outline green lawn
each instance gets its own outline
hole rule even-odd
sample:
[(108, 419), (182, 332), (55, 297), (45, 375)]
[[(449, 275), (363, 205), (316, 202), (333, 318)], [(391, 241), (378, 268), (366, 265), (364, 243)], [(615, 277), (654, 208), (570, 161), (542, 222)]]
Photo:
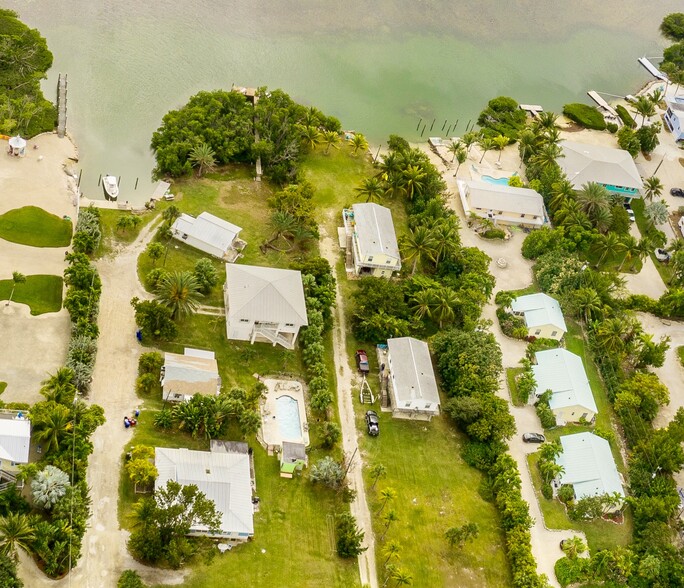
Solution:
[[(62, 299), (63, 281), (61, 277), (49, 275), (30, 275), (26, 277), (26, 282), (17, 284), (12, 299), (15, 302), (29, 305), (32, 316), (51, 312), (58, 312), (62, 307)], [(13, 280), (0, 280), (0, 300), (8, 300), (13, 286)]]
[(625, 509), (624, 523), (618, 524), (600, 519), (592, 522), (579, 522), (571, 521), (567, 515), (563, 504), (557, 500), (548, 500), (541, 495), (541, 477), (537, 465), (539, 453), (528, 454), (528, 464), (531, 472), (536, 494), (539, 502), (546, 526), (551, 529), (574, 529), (585, 533), (590, 550), (594, 553), (602, 549), (608, 549), (620, 545), (626, 545), (630, 543), (633, 529), (631, 512), (629, 508)]
[(506, 378), (511, 399), (514, 406), (522, 407), (526, 405), (519, 396), (516, 379), (518, 376), (524, 372), (524, 368), (520, 367), (521, 368), (506, 368)]
[(128, 228), (125, 230), (117, 229), (116, 225), (120, 218), (133, 213), (126, 211), (103, 209), (99, 209), (102, 231), (102, 237), (97, 257), (101, 257), (113, 251), (117, 246), (130, 244), (137, 238), (143, 228), (158, 216), (158, 211), (148, 211), (138, 216), (142, 221), (136, 228)]
[[(644, 211), (645, 205), (644, 200), (640, 198), (632, 199), (631, 205), (635, 215), (636, 223), (642, 236), (646, 236), (651, 231), (649, 224), (644, 215)], [(655, 257), (655, 251), (651, 251), (650, 256), (666, 287), (670, 282), (672, 278), (672, 271), (668, 265), (658, 261)]]
[(7, 382), (1, 382), (0, 380), (0, 394), (2, 394), (6, 388), (7, 386)]
[(71, 243), (72, 229), (72, 222), (49, 213), (40, 208), (32, 206), (27, 206), (17, 209), (13, 209), (0, 216), (0, 238), (19, 244), (37, 247), (66, 247)]

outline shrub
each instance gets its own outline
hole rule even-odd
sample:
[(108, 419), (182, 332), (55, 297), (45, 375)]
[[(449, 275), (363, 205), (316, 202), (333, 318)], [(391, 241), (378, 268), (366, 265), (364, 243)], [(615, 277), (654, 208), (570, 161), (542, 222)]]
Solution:
[(624, 126), (617, 132), (618, 142), (618, 146), (622, 149), (628, 151), (632, 157), (636, 157), (641, 149), (641, 144), (639, 139), (635, 132), (631, 128)]
[(556, 427), (556, 420), (554, 415), (548, 404), (538, 402), (536, 406), (536, 412), (540, 420), (541, 424), (544, 429), (550, 429)]
[(618, 130), (618, 128), (619, 128), (617, 124), (612, 122), (609, 122), (605, 124), (607, 129), (611, 134), (615, 134)]
[(364, 532), (359, 529), (356, 523), (356, 519), (349, 513), (343, 513), (337, 516), (337, 522), (336, 526), (337, 536), (337, 553), (340, 557), (347, 558), (357, 557), (360, 553), (364, 552), (367, 548), (361, 546), (364, 536)]
[(586, 558), (577, 558), (571, 559), (564, 557), (556, 561), (554, 568), (556, 577), (563, 588), (569, 585), (583, 583), (591, 579), (591, 560)]
[(168, 275), (168, 272), (162, 268), (154, 268), (148, 272), (145, 278), (145, 284), (147, 289), (151, 291), (156, 291), (160, 283), (164, 277)]
[(137, 572), (133, 570), (125, 570), (121, 575), (119, 579), (117, 584), (117, 588), (145, 588), (146, 585), (144, 583)]
[(547, 500), (551, 500), (553, 497), (553, 491), (552, 487), (550, 483), (544, 482), (541, 489), (543, 497), (547, 499)]
[(560, 342), (554, 339), (544, 338), (536, 338), (529, 343), (527, 347), (526, 354), (528, 358), (532, 358), (536, 352), (560, 347)]
[(492, 228), (494, 229), (489, 229), (482, 233), (482, 237), (486, 239), (499, 239), (504, 240), (507, 234), (501, 229)]
[(566, 504), (570, 503), (575, 497), (574, 489), (572, 485), (565, 484), (560, 487), (558, 491), (557, 496), (560, 501)]
[(159, 352), (148, 352), (140, 355), (138, 363), (138, 374), (141, 375), (151, 373), (158, 377), (160, 373), (161, 368), (164, 364), (164, 360), (162, 356)]
[(585, 128), (597, 130), (606, 130), (606, 124), (603, 115), (594, 107), (580, 103), (570, 103), (563, 106), (563, 114), (568, 118)]
[(636, 128), (637, 124), (636, 122), (627, 109), (622, 105), (616, 105), (615, 109), (625, 126), (632, 129)]
[(510, 337), (522, 340), (527, 336), (527, 329), (523, 318), (514, 315), (505, 311), (500, 307), (496, 312), (502, 330), (504, 334)]

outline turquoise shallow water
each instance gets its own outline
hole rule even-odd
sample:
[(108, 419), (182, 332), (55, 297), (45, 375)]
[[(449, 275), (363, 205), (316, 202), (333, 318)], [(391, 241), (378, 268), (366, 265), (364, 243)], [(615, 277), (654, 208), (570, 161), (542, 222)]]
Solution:
[(0, 4), (14, 9), (45, 35), (56, 59), (45, 86), (47, 96), (54, 96), (57, 72), (69, 72), (68, 128), (78, 144), (83, 168), (82, 189), (88, 197), (101, 198), (96, 179), (105, 172), (122, 177), (121, 198), (139, 203), (150, 196), (153, 158), (149, 150), (150, 136), (167, 110), (180, 106), (199, 89), (228, 88), (232, 85), (281, 87), (298, 100), (340, 117), (345, 128), (363, 131), (376, 145), (393, 132), (414, 140), (420, 139), (419, 120), (428, 125), (424, 139), (458, 123), (449, 135), (459, 135), (490, 98), (502, 94), (558, 111), (566, 101), (586, 100), (585, 92), (590, 89), (615, 94), (632, 92), (649, 78), (635, 61), (641, 55), (657, 56), (663, 49), (656, 30), (662, 16), (680, 4), (671, 0), (654, 0), (647, 15), (637, 0), (610, 1), (599, 4), (585, 0), (555, 6), (546, 0), (519, 0), (504, 4), (495, 0), (449, 2), (445, 0), (360, 2), (353, 0), (343, 3), (328, 0), (214, 0), (195, 1), (159, 0), (143, 5), (132, 0), (62, 0), (58, 3), (30, 0), (0, 0)]

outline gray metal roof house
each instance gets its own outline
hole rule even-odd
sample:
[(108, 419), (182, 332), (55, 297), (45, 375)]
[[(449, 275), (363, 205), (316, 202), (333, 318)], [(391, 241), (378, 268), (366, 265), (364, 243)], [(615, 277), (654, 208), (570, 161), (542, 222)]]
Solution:
[(560, 145), (563, 154), (556, 161), (576, 190), (580, 190), (584, 185), (591, 182), (603, 185), (609, 192), (629, 198), (640, 197), (640, 191), (644, 186), (639, 172), (631, 155), (626, 150), (568, 141), (562, 141)]
[(543, 293), (537, 293), (518, 297), (511, 304), (511, 309), (514, 314), (524, 317), (525, 323), (528, 329), (528, 335), (540, 338), (551, 338), (560, 340), (568, 330), (559, 303), (553, 298)]
[(221, 385), (221, 380), (218, 369), (218, 365), (213, 352), (188, 348), (184, 348), (184, 354), (165, 353), (161, 376), (163, 400), (175, 402), (188, 400), (196, 393), (207, 395), (216, 395), (220, 393)]
[(201, 451), (185, 449), (155, 448), (155, 462), (159, 475), (155, 483), (155, 489), (165, 487), (168, 481), (172, 480), (182, 485), (195, 485), (209, 499), (213, 500), (221, 518), (220, 531), (212, 534), (205, 526), (198, 525), (191, 528), (190, 535), (201, 535), (229, 539), (235, 541), (245, 541), (254, 535), (252, 492), (252, 484), (249, 453), (245, 451), (235, 451), (226, 446), (219, 450)]
[(248, 341), (252, 343), (260, 341), (280, 345), (288, 349), (293, 349), (300, 328), (308, 324), (307, 314), (301, 272), (293, 270), (255, 266), (227, 264), (224, 291), (226, 314), (227, 335), (228, 339)]
[(18, 465), (29, 463), (29, 453), (31, 434), (31, 423), (27, 415), (21, 411), (15, 411), (3, 410), (0, 414), (0, 469), (11, 473), (16, 471)]
[(392, 273), (401, 270), (401, 261), (399, 249), (391, 212), (389, 208), (373, 203), (362, 203), (353, 205), (351, 209), (344, 209), (343, 218), (348, 244), (348, 257), (351, 253), (348, 265), (353, 266), (353, 271), (358, 275), (371, 275), (379, 277), (390, 277)]
[(533, 365), (532, 369), (536, 382), (536, 395), (540, 396), (547, 390), (552, 390), (552, 395), (549, 405), (555, 416), (558, 423), (577, 422), (581, 419), (592, 421), (598, 411), (588, 379), (580, 357), (564, 349), (557, 348), (538, 352), (535, 354), (537, 365)]
[(235, 250), (236, 244), (239, 240), (238, 236), (242, 229), (233, 224), (207, 212), (202, 212), (197, 218), (193, 217), (187, 214), (182, 214), (176, 219), (171, 228), (171, 233), (173, 237), (193, 247), (220, 259), (234, 259), (236, 254)]
[(440, 412), (440, 399), (430, 354), (427, 343), (411, 337), (387, 339), (388, 361), (389, 379), (388, 383), (393, 417), (420, 420), (429, 420)]
[(618, 493), (625, 496), (621, 478), (612, 455), (609, 441), (588, 432), (559, 437), (563, 452), (556, 459), (556, 463), (564, 468), (559, 477), (560, 483), (572, 485), (575, 491), (576, 499), (598, 495)]

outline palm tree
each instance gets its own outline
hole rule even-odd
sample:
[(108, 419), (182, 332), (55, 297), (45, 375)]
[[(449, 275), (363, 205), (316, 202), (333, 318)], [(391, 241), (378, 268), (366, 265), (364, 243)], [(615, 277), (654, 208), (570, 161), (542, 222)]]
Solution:
[(538, 128), (545, 131), (549, 131), (557, 128), (558, 115), (551, 111), (542, 111), (537, 117), (535, 121)]
[(393, 176), (400, 175), (402, 168), (400, 158), (396, 152), (391, 152), (384, 156), (382, 162), (378, 166), (380, 170), (379, 176), (385, 181), (387, 181)]
[(603, 312), (603, 304), (597, 292), (592, 288), (580, 288), (573, 294), (572, 301), (577, 313), (583, 317), (585, 324), (589, 325), (591, 321), (601, 317)]
[(656, 88), (652, 93), (648, 95), (648, 99), (655, 105), (653, 106), (658, 106), (664, 96), (664, 91), (660, 88)]
[(563, 179), (558, 182), (552, 184), (551, 192), (552, 196), (549, 205), (551, 209), (554, 213), (560, 209), (567, 199), (574, 199), (575, 195), (575, 191), (571, 182), (567, 179)]
[(380, 541), (384, 541), (386, 535), (392, 523), (398, 521), (399, 518), (395, 510), (389, 509), (383, 518), (385, 525)]
[(622, 240), (624, 247), (624, 256), (622, 261), (619, 266), (617, 271), (620, 272), (623, 266), (627, 261), (632, 259), (636, 255), (638, 255), (638, 242), (636, 238), (631, 235), (625, 235)]
[(596, 218), (598, 209), (609, 210), (610, 205), (609, 198), (609, 194), (605, 187), (592, 181), (582, 186), (582, 188), (577, 194), (577, 200), (582, 211), (592, 220)]
[(487, 151), (491, 150), (495, 144), (491, 138), (487, 137), (483, 137), (478, 140), (478, 144), (482, 150), (482, 156), (478, 163), (482, 163)]
[(384, 557), (386, 558), (383, 565), (386, 569), (391, 559), (398, 559), (400, 550), (400, 544), (396, 541), (388, 541), (383, 547), (382, 552)]
[(655, 107), (653, 103), (648, 97), (644, 96), (639, 96), (636, 102), (632, 105), (635, 111), (642, 116), (642, 125), (644, 125), (646, 117), (654, 116), (656, 112)]
[(302, 144), (309, 150), (314, 151), (316, 147), (320, 144), (322, 136), (320, 130), (316, 126), (312, 126), (300, 126), (301, 140)]
[(407, 571), (403, 569), (395, 569), (391, 576), (395, 583), (395, 586), (408, 585), (412, 585), (413, 578), (411, 574)]
[(172, 224), (176, 219), (180, 217), (181, 213), (177, 206), (172, 205), (165, 209), (162, 213), (162, 217), (167, 223)]
[(647, 205), (644, 209), (644, 215), (651, 225), (654, 226), (665, 223), (669, 217), (668, 207), (664, 200), (661, 200)]
[(369, 147), (368, 142), (363, 134), (359, 133), (355, 133), (348, 140), (352, 147), (352, 155), (356, 156), (359, 151), (367, 151)]
[(35, 411), (32, 414), (33, 436), (36, 441), (41, 444), (45, 453), (47, 454), (54, 450), (58, 452), (61, 442), (73, 427), (70, 411), (66, 406), (56, 403), (45, 410), (40, 411), (37, 415)]
[(562, 151), (560, 147), (553, 143), (545, 143), (530, 159), (530, 163), (537, 168), (542, 171), (549, 169), (556, 165), (556, 160), (560, 157), (562, 157)]
[(339, 142), (340, 138), (338, 133), (332, 130), (328, 130), (323, 132), (322, 137), (322, 141), (326, 146), (325, 155), (329, 154), (330, 147), (334, 147), (335, 149), (339, 149)]
[(431, 231), (434, 242), (435, 264), (439, 264), (440, 259), (452, 253), (456, 252), (460, 244), (460, 239), (459, 234), (457, 217), (448, 217), (455, 220), (455, 222), (448, 219), (442, 219), (436, 222)]
[(529, 157), (534, 151), (538, 144), (538, 137), (531, 129), (527, 128), (520, 132), (518, 140), (518, 148), (521, 159), (521, 163), (527, 163)]
[(395, 498), (396, 498), (397, 494), (396, 490), (390, 487), (387, 487), (380, 491), (381, 505), (379, 509), (376, 514), (381, 514), (387, 504)]
[(593, 219), (594, 224), (596, 228), (599, 232), (604, 234), (608, 232), (612, 224), (613, 216), (612, 211), (608, 208), (599, 208), (596, 212)]
[(629, 325), (622, 317), (615, 317), (605, 320), (599, 324), (596, 334), (596, 339), (606, 352), (617, 355), (624, 349), (625, 341), (629, 331)]
[(386, 193), (386, 189), (383, 182), (378, 177), (370, 177), (364, 179), (359, 187), (355, 188), (355, 191), (367, 202), (379, 202)]
[(191, 149), (189, 156), (189, 159), (193, 168), (197, 168), (197, 178), (202, 177), (205, 171), (210, 171), (214, 169), (216, 163), (214, 150), (205, 142), (201, 142)]
[(539, 469), (543, 479), (547, 483), (549, 483), (562, 473), (564, 472), (563, 466), (559, 465), (553, 461), (549, 460), (544, 460), (539, 463)]
[(543, 139), (544, 144), (549, 144), (556, 145), (560, 142), (561, 138), (560, 129), (556, 127), (548, 129), (544, 132)]
[(27, 515), (19, 513), (9, 513), (4, 517), (0, 517), (0, 553), (6, 556), (13, 558), (15, 562), (18, 561), (18, 549), (21, 549), (27, 553), (31, 551), (31, 546), (35, 537), (33, 526), (31, 520)]
[(155, 292), (157, 301), (163, 305), (171, 309), (173, 318), (177, 318), (194, 313), (199, 306), (200, 287), (194, 275), (188, 271), (182, 272), (174, 272), (165, 274), (161, 279)]
[(72, 369), (67, 367), (62, 367), (57, 370), (56, 374), (51, 375), (45, 380), (41, 382), (42, 386), (40, 393), (44, 396), (47, 401), (53, 401), (59, 404), (70, 405), (73, 401), (77, 390), (74, 384), (74, 373)]
[(458, 153), (462, 148), (462, 144), (460, 140), (456, 140), (458, 141), (451, 141), (447, 149), (448, 152), (452, 154), (452, 158), (451, 163), (453, 163)]
[(422, 321), (425, 317), (430, 318), (435, 304), (435, 300), (434, 289), (430, 288), (417, 291), (412, 297), (411, 300), (411, 308), (413, 311), (416, 318)]
[(409, 262), (413, 261), (411, 276), (414, 275), (418, 264), (425, 259), (434, 259), (435, 253), (435, 244), (433, 236), (430, 230), (425, 225), (421, 225), (410, 231), (403, 239), (402, 247), (404, 259)]
[(644, 187), (644, 195), (648, 200), (652, 200), (654, 196), (655, 197), (661, 196), (664, 187), (662, 183), (659, 178), (655, 176), (650, 177), (645, 179), (643, 183)]
[(8, 300), (5, 306), (9, 306), (10, 303), (13, 297), (14, 292), (17, 285), (18, 284), (26, 282), (26, 276), (18, 271), (12, 271), (12, 283), (13, 281), (11, 292)]
[(606, 235), (600, 236), (596, 241), (594, 246), (597, 251), (602, 253), (597, 263), (596, 268), (600, 266), (606, 257), (615, 255), (624, 249), (624, 245), (617, 234), (613, 232), (611, 232)]
[(467, 153), (466, 149), (462, 146), (460, 146), (456, 154), (456, 158), (458, 162), (457, 168), (454, 174), (454, 178), (455, 176), (456, 178), (461, 165), (466, 161), (467, 157)]
[(402, 195), (406, 193), (406, 184), (404, 176), (400, 173), (397, 173), (390, 176), (386, 181), (386, 191), (385, 193), (388, 198), (393, 198)]
[(505, 136), (500, 134), (493, 138), (493, 142), (499, 152), (499, 157), (498, 155), (497, 163), (499, 162), (504, 148), (509, 144), (509, 139)]
[(374, 489), (377, 483), (380, 478), (386, 476), (386, 467), (382, 464), (375, 464), (370, 470), (370, 474), (373, 479), (373, 483), (370, 488), (371, 492)]
[(434, 307), (433, 314), (438, 321), (440, 330), (441, 330), (445, 322), (452, 322), (455, 317), (455, 313), (454, 309), (460, 302), (458, 295), (455, 291), (448, 287), (444, 286), (434, 292)]
[(423, 180), (425, 179), (426, 175), (425, 171), (420, 167), (416, 165), (408, 165), (403, 171), (404, 184), (409, 200), (413, 200), (414, 195), (416, 192), (421, 193), (423, 188)]
[(474, 144), (478, 141), (479, 135), (477, 132), (471, 131), (464, 134), (461, 140), (465, 146), (467, 155), (468, 155), (471, 147)]
[(586, 546), (583, 540), (580, 537), (574, 536), (568, 539), (567, 539), (562, 542), (562, 549), (568, 558), (569, 559), (576, 559), (580, 555), (586, 551)]

